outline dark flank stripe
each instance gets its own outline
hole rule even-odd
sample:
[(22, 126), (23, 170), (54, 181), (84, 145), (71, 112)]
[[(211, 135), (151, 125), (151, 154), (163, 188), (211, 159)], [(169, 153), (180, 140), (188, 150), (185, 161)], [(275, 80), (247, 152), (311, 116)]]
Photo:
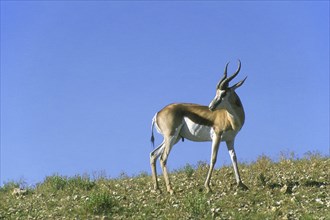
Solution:
[(208, 126), (213, 126), (213, 121), (211, 117), (207, 117), (205, 114), (205, 111), (208, 111), (207, 114), (213, 113), (205, 106), (194, 106), (196, 107), (191, 106), (190, 109), (190, 111), (184, 111), (183, 116), (188, 118), (192, 121), (197, 124)]

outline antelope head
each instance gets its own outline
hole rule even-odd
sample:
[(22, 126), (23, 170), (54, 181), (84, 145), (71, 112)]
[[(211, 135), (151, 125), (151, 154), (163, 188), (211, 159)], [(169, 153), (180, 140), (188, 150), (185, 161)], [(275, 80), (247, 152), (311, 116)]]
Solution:
[(225, 68), (223, 77), (222, 78), (218, 83), (216, 89), (216, 94), (214, 98), (209, 105), (209, 109), (212, 111), (213, 111), (218, 107), (219, 107), (221, 103), (224, 103), (228, 101), (237, 88), (241, 86), (243, 84), (247, 77), (246, 77), (241, 81), (230, 87), (229, 86), (229, 82), (237, 76), (241, 68), (241, 64), (240, 60), (238, 60), (239, 62), (238, 67), (234, 74), (231, 76), (227, 78), (227, 70), (229, 63), (227, 63)]

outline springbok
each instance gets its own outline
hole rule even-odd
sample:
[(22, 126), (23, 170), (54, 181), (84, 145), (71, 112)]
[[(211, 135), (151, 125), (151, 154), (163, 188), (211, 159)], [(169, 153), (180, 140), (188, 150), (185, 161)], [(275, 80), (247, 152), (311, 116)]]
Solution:
[(235, 91), (239, 87), (243, 84), (246, 78), (229, 88), (229, 82), (236, 77), (240, 70), (241, 64), (240, 59), (238, 68), (234, 74), (227, 78), (227, 74), (228, 62), (225, 68), (223, 77), (218, 83), (216, 89), (216, 94), (214, 98), (211, 102), (208, 107), (196, 104), (187, 104), (185, 103), (171, 104), (165, 107), (154, 116), (152, 120), (152, 131), (151, 140), (154, 144), (154, 140), (153, 129), (156, 124), (157, 131), (165, 137), (162, 143), (150, 153), (150, 161), (155, 191), (160, 191), (157, 178), (156, 161), (160, 156), (160, 163), (163, 173), (167, 189), (170, 194), (174, 194), (171, 186), (166, 165), (169, 154), (173, 146), (182, 138), (197, 142), (208, 141), (212, 141), (212, 148), (210, 165), (206, 180), (204, 185), (208, 193), (211, 191), (210, 185), (210, 181), (214, 166), (216, 162), (220, 142), (225, 141), (230, 155), (233, 166), (238, 188), (248, 189), (243, 183), (240, 176), (238, 168), (236, 154), (234, 148), (234, 141), (237, 134), (243, 126), (245, 119), (244, 109), (238, 96)]

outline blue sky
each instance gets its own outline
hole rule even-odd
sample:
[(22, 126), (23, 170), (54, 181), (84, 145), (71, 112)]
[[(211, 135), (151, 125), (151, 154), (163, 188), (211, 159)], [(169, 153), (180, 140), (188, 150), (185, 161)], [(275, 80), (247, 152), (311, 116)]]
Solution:
[[(225, 64), (230, 61), (229, 72), (236, 70), (238, 57), (242, 62), (242, 68), (234, 83), (248, 76), (244, 85), (237, 90), (246, 111), (246, 123), (236, 139), (236, 150), (239, 162), (251, 162), (263, 154), (275, 159), (282, 153), (294, 152), (301, 157), (308, 151), (316, 151), (329, 156), (329, 1), (276, 1), (272, 2), (248, 1), (219, 1), (140, 2), (124, 1), (1, 1), (1, 183), (22, 179), (31, 184), (42, 181), (46, 176), (55, 174), (66, 175), (106, 173), (110, 177), (116, 177), (124, 172), (131, 176), (147, 170), (150, 174), (149, 153), (153, 149), (150, 142), (151, 120), (155, 113), (169, 103), (186, 102), (208, 105), (215, 94), (215, 86), (222, 75)], [(195, 164), (199, 161), (209, 161), (211, 143), (179, 142), (173, 149), (167, 162), (171, 171), (188, 163)], [(217, 167), (231, 162), (226, 147), (222, 144), (219, 151)], [(156, 135), (156, 143), (161, 143), (161, 136)]]

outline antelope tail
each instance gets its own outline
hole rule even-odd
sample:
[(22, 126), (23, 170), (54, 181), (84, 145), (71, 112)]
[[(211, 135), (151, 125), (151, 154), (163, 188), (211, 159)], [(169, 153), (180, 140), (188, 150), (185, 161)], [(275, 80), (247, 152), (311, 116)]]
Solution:
[(155, 140), (153, 130), (154, 130), (154, 126), (156, 121), (156, 118), (157, 114), (153, 117), (152, 121), (151, 130), (151, 141), (154, 148), (154, 142)]

